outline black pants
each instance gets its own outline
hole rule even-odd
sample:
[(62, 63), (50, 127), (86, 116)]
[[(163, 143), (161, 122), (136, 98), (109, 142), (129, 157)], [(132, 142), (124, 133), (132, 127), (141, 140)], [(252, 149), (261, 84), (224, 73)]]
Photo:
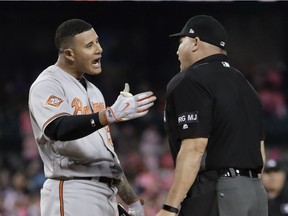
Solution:
[(216, 171), (209, 171), (199, 175), (198, 175), (193, 185), (189, 191), (186, 197), (181, 204), (181, 208), (179, 216), (219, 216), (218, 212), (217, 193), (217, 188), (218, 176)]

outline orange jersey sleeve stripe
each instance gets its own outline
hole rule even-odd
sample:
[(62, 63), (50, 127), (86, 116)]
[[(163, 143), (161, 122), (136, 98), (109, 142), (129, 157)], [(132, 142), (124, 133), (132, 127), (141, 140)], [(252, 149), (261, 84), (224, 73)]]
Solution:
[(70, 115), (69, 113), (63, 112), (61, 113), (60, 113), (50, 118), (44, 123), (43, 127), (44, 129), (47, 125), (48, 124), (51, 122), (55, 119), (61, 116)]

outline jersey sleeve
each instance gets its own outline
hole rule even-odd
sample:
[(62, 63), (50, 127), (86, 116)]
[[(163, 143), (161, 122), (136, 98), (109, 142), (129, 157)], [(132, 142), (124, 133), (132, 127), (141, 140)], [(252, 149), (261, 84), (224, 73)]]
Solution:
[(46, 126), (52, 121), (60, 116), (69, 115), (69, 110), (71, 109), (68, 104), (65, 95), (65, 93), (61, 86), (57, 81), (51, 80), (45, 80), (38, 83), (31, 87), (29, 95), (29, 107), (32, 114), (39, 128), (44, 131)]
[(180, 85), (178, 85), (174, 92), (173, 99), (174, 97), (176, 115), (178, 127), (177, 127), (181, 140), (188, 138), (195, 138), (204, 137), (208, 138), (210, 134), (211, 124), (212, 126), (213, 108), (213, 98), (204, 84), (192, 79), (187, 78), (183, 79)]

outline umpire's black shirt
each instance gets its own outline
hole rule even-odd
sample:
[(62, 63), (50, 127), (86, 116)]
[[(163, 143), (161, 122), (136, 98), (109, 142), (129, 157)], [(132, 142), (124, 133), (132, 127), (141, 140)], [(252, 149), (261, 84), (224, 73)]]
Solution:
[(178, 73), (169, 83), (167, 87), (167, 94), (164, 118), (166, 128), (169, 138), (169, 143), (173, 158), (175, 163), (182, 140), (186, 138), (196, 138), (203, 137), (208, 138), (206, 164), (206, 170), (213, 170), (232, 167), (242, 169), (253, 169), (260, 172), (263, 165), (260, 149), (260, 142), (263, 138), (262, 111), (262, 106), (257, 94), (253, 88), (243, 75), (235, 69), (229, 66), (226, 55), (217, 54), (205, 58), (193, 64), (185, 71)]

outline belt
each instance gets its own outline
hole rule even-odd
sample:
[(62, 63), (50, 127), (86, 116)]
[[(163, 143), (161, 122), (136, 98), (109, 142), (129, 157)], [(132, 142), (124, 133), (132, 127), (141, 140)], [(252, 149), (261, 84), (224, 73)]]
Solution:
[(109, 187), (112, 186), (118, 187), (120, 185), (121, 181), (120, 179), (111, 178), (107, 177), (73, 177), (73, 179), (81, 180), (85, 180), (96, 181), (103, 183), (106, 183)]
[(247, 169), (243, 169), (229, 168), (225, 168), (217, 170), (218, 176), (218, 178), (232, 178), (238, 176), (243, 176), (251, 178), (258, 178), (258, 173), (256, 171)]
[(64, 179), (60, 178), (53, 178), (51, 179), (60, 180), (81, 180), (96, 181), (107, 184), (110, 188), (111, 186), (118, 187), (120, 185), (121, 181), (120, 179), (111, 178), (107, 177), (75, 177), (71, 178), (67, 178), (69, 179), (62, 178)]

